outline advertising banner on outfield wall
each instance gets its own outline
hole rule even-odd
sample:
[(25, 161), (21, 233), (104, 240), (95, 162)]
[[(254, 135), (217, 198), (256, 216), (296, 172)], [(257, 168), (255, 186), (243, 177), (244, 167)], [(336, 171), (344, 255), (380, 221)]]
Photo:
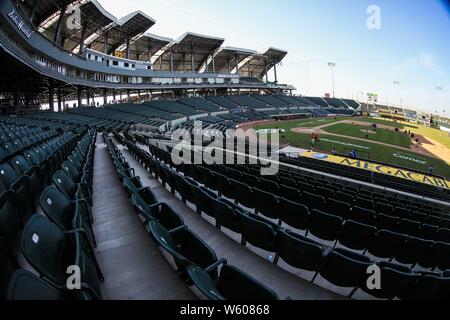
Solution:
[(450, 181), (435, 177), (406, 170), (369, 162), (361, 160), (354, 159), (338, 156), (330, 155), (308, 151), (300, 154), (300, 156), (314, 159), (355, 168), (366, 170), (412, 181), (434, 186), (440, 188), (450, 190)]

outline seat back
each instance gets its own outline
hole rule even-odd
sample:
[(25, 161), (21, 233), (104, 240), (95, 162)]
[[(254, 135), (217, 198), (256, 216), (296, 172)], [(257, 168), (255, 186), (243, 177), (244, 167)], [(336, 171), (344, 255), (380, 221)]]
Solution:
[(277, 234), (276, 241), (277, 252), (278, 252), (280, 256), (285, 262), (294, 267), (310, 271), (317, 271), (322, 262), (324, 247), (300, 235), (287, 231), (280, 230)]
[(17, 173), (9, 163), (5, 163), (1, 165), (0, 166), (0, 182), (6, 187), (4, 188), (8, 188), (15, 182), (19, 179), (19, 175)]
[(148, 225), (148, 229), (152, 236), (159, 244), (166, 251), (173, 257), (176, 264), (182, 273), (186, 272), (186, 268), (191, 265), (197, 265), (203, 268), (205, 268), (217, 261), (215, 254), (205, 243), (186, 228), (179, 229), (175, 234), (171, 233), (158, 222), (156, 221), (150, 221)]
[(370, 226), (356, 222), (351, 220), (346, 220), (342, 228), (342, 231), (339, 236), (339, 242), (345, 246), (352, 249), (357, 250), (364, 250), (368, 248), (373, 235), (378, 231), (374, 226)]
[(217, 289), (226, 299), (234, 301), (243, 301), (247, 300), (260, 301), (266, 301), (279, 300), (278, 295), (271, 289), (252, 277), (233, 266), (227, 265), (221, 268), (220, 276), (217, 282)]
[(214, 209), (214, 214), (216, 221), (216, 227), (224, 227), (233, 231), (237, 233), (241, 233), (241, 226), (239, 220), (239, 216), (238, 214), (231, 205), (231, 204), (221, 199), (216, 200), (211, 198)]
[[(22, 218), (17, 211), (16, 207), (14, 206), (9, 197), (9, 193), (5, 192), (0, 196), (0, 240), (2, 237), (5, 246), (9, 247), (18, 237), (21, 231), (22, 227)], [(0, 246), (2, 245), (0, 242)]]
[(283, 198), (279, 198), (280, 204), (279, 216), (282, 221), (292, 227), (297, 229), (304, 230), (308, 230), (308, 225), (309, 211), (307, 207), (301, 204), (293, 202)]
[(70, 220), (73, 215), (73, 209), (67, 197), (53, 185), (51, 185), (44, 190), (41, 195), (40, 200), (40, 204), (43, 211), (50, 220), (64, 230), (70, 230)]
[(317, 210), (312, 210), (309, 219), (309, 226), (310, 232), (321, 239), (326, 240), (333, 241), (337, 239), (342, 226), (344, 220), (340, 217), (328, 214)]
[(66, 298), (63, 292), (28, 271), (20, 269), (15, 272), (12, 277), (9, 286), (8, 292), (7, 299), (11, 301), (34, 301), (41, 300), (52, 301), (63, 300)]
[(72, 198), (76, 190), (76, 186), (72, 179), (62, 170), (58, 170), (53, 176), (53, 183), (57, 186), (59, 190), (65, 194), (68, 198)]
[(31, 265), (41, 274), (59, 286), (64, 286), (66, 283), (66, 273), (67, 267), (76, 261), (70, 259), (71, 249), (65, 235), (58, 226), (52, 223), (41, 215), (33, 215), (30, 219), (24, 229), (21, 240), (21, 250), (24, 256)]
[(342, 249), (336, 249), (328, 253), (320, 270), (320, 275), (336, 286), (345, 287), (361, 287), (365, 286), (369, 276), (367, 273), (368, 268), (373, 265), (372, 261), (366, 256), (361, 255)]
[(227, 300), (218, 290), (215, 283), (211, 278), (207, 272), (196, 266), (190, 266), (187, 268), (187, 272), (191, 280), (195, 286), (203, 295), (210, 300)]
[(263, 218), (253, 214), (249, 214), (247, 215), (243, 214), (239, 216), (242, 230), (242, 235), (246, 241), (255, 246), (264, 250), (271, 252), (276, 252), (276, 245), (275, 241), (277, 232), (278, 230), (278, 226), (274, 225), (268, 221)]

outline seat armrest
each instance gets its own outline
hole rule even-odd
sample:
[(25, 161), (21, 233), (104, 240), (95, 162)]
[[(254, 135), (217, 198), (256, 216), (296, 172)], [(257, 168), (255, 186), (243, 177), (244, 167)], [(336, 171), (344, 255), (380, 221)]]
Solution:
[(225, 258), (223, 258), (217, 261), (213, 264), (208, 267), (204, 270), (205, 272), (209, 273), (217, 269), (221, 266), (223, 265), (223, 266), (227, 265), (228, 262), (227, 261)]

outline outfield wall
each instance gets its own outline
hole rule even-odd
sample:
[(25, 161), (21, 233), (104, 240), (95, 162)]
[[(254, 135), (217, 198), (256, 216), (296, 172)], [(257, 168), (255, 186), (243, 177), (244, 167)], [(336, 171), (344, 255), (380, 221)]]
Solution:
[(391, 166), (369, 162), (364, 160), (353, 159), (340, 156), (330, 155), (310, 151), (306, 151), (299, 154), (302, 157), (310, 158), (327, 162), (365, 170), (395, 177), (424, 184), (429, 185), (443, 189), (450, 190), (450, 182), (442, 178), (435, 177), (428, 175), (410, 171), (405, 169), (396, 168)]

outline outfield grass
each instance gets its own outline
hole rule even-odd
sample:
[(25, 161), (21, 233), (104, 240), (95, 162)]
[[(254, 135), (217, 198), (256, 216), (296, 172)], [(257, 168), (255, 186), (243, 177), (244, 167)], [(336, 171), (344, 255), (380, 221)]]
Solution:
[(356, 121), (358, 121), (358, 120), (370, 123), (373, 123), (385, 125), (405, 130), (405, 129), (410, 130), (419, 128), (418, 127), (418, 125), (402, 122), (395, 122), (390, 120), (386, 120), (374, 118), (360, 117), (355, 117), (357, 118), (352, 118)]
[(450, 140), (449, 133), (437, 129), (431, 128), (430, 128), (419, 125), (417, 129), (412, 129), (411, 131), (417, 134), (424, 136), (425, 138), (429, 138), (435, 141), (440, 143), (449, 149), (450, 149)]
[(389, 131), (385, 129), (376, 129), (375, 133), (371, 134), (367, 134), (368, 129), (372, 131), (375, 129), (364, 126), (362, 126), (340, 123), (342, 124), (337, 124), (321, 129), (329, 133), (335, 134), (364, 139), (368, 141), (375, 141), (389, 144), (390, 145), (402, 147), (406, 148), (410, 148), (412, 143), (410, 137), (402, 132)]
[[(315, 150), (318, 151), (329, 153), (335, 148), (337, 152), (343, 154), (355, 149), (361, 157), (367, 157), (368, 151), (372, 160), (378, 161), (396, 166), (419, 171), (427, 172), (432, 163), (435, 167), (435, 174), (445, 177), (450, 180), (450, 167), (443, 161), (438, 159), (401, 150), (394, 146), (390, 147), (377, 144), (367, 141), (356, 140), (351, 138), (338, 137), (324, 134), (319, 136), (321, 140), (316, 146)], [(323, 124), (336, 122), (348, 118), (344, 118), (330, 119), (326, 122), (320, 121), (322, 119), (303, 119), (291, 121), (274, 123), (256, 127), (256, 129), (283, 129), (287, 131), (280, 135), (280, 144), (290, 144), (297, 147), (307, 149), (311, 149), (311, 136), (308, 134), (294, 133), (291, 129), (302, 127), (315, 127)], [(425, 161), (425, 165), (398, 157), (400, 152), (400, 156), (412, 158), (421, 161)], [(364, 118), (352, 118), (356, 121), (361, 120), (367, 120)], [(393, 135), (396, 132), (390, 131)], [(354, 133), (348, 133), (350, 136)]]
[(424, 136), (425, 138), (429, 138), (435, 141), (440, 143), (450, 149), (450, 138), (448, 133), (434, 128), (430, 128), (422, 125), (403, 122), (395, 122), (387, 120), (367, 118), (362, 117), (360, 118), (355, 118), (355, 120), (359, 119), (366, 122), (382, 124), (388, 125), (402, 129), (411, 130), (411, 132)]

